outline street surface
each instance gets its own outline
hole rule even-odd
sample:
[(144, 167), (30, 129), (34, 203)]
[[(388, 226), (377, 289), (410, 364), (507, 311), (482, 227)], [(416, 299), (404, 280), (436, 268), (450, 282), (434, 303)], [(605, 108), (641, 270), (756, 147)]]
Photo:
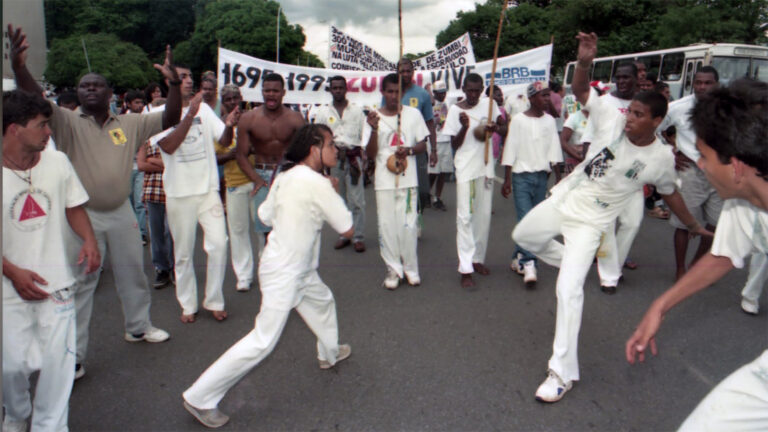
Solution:
[[(419, 253), (422, 287), (403, 285), (393, 293), (380, 287), (386, 272), (378, 251), (373, 186), (366, 189), (367, 208), (366, 253), (358, 254), (350, 247), (336, 252), (332, 247), (338, 237), (325, 226), (319, 272), (336, 296), (341, 343), (351, 343), (353, 356), (328, 371), (318, 369), (314, 337), (298, 315), (293, 313), (274, 352), (229, 392), (219, 407), (232, 418), (222, 431), (656, 431), (675, 430), (712, 387), (736, 369), (757, 357), (768, 345), (768, 302), (762, 298), (760, 316), (750, 316), (740, 311), (740, 293), (747, 271), (735, 271), (711, 288), (679, 306), (668, 315), (657, 340), (660, 354), (643, 364), (631, 366), (624, 360), (624, 344), (652, 300), (674, 282), (673, 230), (667, 222), (647, 217), (629, 256), (640, 265), (636, 271), (625, 270), (625, 279), (613, 297), (600, 292), (595, 268), (587, 279), (579, 349), (581, 379), (561, 402), (549, 405), (534, 401), (534, 392), (546, 375), (555, 324), (555, 269), (541, 263), (537, 289), (526, 290), (520, 277), (509, 270), (515, 214), (513, 202), (502, 198), (496, 185), (490, 243), (486, 262), (492, 273), (488, 276), (475, 276), (477, 292), (461, 290), (457, 270), (455, 215), (455, 185), (448, 183), (443, 194), (448, 212), (427, 209)], [(230, 319), (220, 323), (202, 309), (195, 324), (180, 323), (180, 310), (172, 287), (153, 291), (152, 318), (155, 325), (172, 333), (169, 341), (158, 345), (123, 341), (123, 317), (115, 292), (111, 269), (107, 268), (96, 292), (86, 377), (76, 382), (71, 398), (69, 424), (72, 431), (198, 431), (206, 429), (182, 408), (181, 393), (224, 351), (251, 330), (261, 302), (257, 284), (249, 293), (236, 293), (234, 274), (229, 267), (224, 289)], [(198, 230), (197, 264), (198, 290), (202, 296), (205, 278), (205, 258)], [(147, 246), (145, 269), (151, 284), (154, 277)]]

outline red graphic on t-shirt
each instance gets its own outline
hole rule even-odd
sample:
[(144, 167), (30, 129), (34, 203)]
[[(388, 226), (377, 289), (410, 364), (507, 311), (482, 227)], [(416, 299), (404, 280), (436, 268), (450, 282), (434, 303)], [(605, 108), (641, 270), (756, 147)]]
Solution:
[(19, 222), (21, 222), (30, 219), (46, 216), (46, 214), (43, 210), (33, 198), (31, 195), (28, 195), (23, 206), (21, 213), (19, 217)]
[(397, 134), (393, 134), (392, 139), (390, 143), (390, 146), (395, 146), (402, 145), (404, 144), (402, 140), (403, 139), (397, 139), (399, 138)]

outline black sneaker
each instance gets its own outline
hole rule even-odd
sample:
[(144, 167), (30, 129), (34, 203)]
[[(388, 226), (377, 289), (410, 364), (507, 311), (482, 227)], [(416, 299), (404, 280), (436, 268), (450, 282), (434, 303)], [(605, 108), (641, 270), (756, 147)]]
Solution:
[(447, 209), (445, 205), (440, 199), (436, 199), (432, 204), (433, 208), (444, 211), (448, 210)]
[(164, 287), (170, 283), (171, 279), (170, 272), (166, 271), (156, 271), (156, 278), (154, 284), (153, 284), (156, 289), (160, 289)]

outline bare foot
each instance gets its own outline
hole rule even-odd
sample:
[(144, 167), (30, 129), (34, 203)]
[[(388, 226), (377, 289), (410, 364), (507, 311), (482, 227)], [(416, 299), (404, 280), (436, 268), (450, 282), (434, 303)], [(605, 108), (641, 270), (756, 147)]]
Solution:
[(624, 267), (630, 270), (634, 270), (638, 268), (638, 265), (633, 261), (627, 258), (624, 264)]
[(195, 321), (195, 314), (182, 314), (180, 318), (180, 320), (184, 323), (194, 323)]
[(473, 267), (474, 271), (481, 275), (489, 275), (490, 271), (484, 264), (480, 263), (473, 263)]
[(214, 318), (218, 321), (222, 321), (226, 319), (227, 317), (228, 316), (226, 311), (222, 310), (220, 311), (211, 311), (212, 313)]
[(475, 291), (476, 289), (473, 279), (471, 274), (461, 274), (461, 287), (469, 291)]

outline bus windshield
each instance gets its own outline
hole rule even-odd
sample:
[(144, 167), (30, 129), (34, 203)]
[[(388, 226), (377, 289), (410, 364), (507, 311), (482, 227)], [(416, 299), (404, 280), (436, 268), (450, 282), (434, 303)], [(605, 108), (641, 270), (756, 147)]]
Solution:
[(719, 74), (721, 84), (726, 85), (730, 82), (736, 79), (747, 76), (755, 78), (764, 81), (768, 81), (768, 59), (753, 59), (750, 63), (750, 58), (744, 57), (726, 57), (714, 56), (712, 62), (712, 66), (716, 68)]

